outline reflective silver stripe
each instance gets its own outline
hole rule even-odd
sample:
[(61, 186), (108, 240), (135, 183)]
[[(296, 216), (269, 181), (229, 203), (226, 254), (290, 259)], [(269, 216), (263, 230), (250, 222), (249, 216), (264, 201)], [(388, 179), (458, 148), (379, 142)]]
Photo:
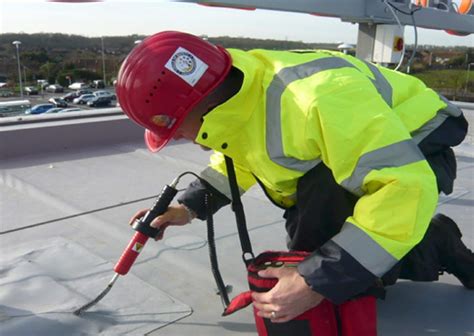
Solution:
[(458, 107), (452, 103), (443, 96), (439, 95), (440, 99), (444, 101), (447, 105), (444, 109), (449, 115), (454, 117), (458, 117), (462, 114), (462, 110)]
[[(228, 177), (222, 174), (210, 167), (206, 167), (200, 174), (200, 177), (204, 179), (216, 189), (227, 197), (227, 198), (232, 199)], [(239, 191), (240, 195), (243, 195), (245, 191), (239, 186)]]
[(411, 133), (413, 140), (416, 144), (418, 144), (436, 129), (449, 117), (449, 115), (445, 109), (441, 109), (434, 118), (433, 118), (424, 124), (423, 126)]
[(328, 57), (315, 60), (302, 64), (280, 70), (273, 78), (267, 90), (266, 97), (266, 141), (267, 151), (271, 160), (277, 164), (287, 168), (303, 172), (307, 172), (321, 162), (321, 160), (300, 160), (285, 156), (283, 149), (283, 145), (281, 121), (281, 97), (288, 85), (295, 81), (308, 77), (325, 70), (347, 67), (354, 67), (352, 64), (341, 58), (333, 57)]
[(343, 226), (341, 232), (331, 239), (333, 241), (348, 253), (364, 267), (373, 274), (378, 277), (382, 276), (395, 265), (399, 261), (391, 255), (365, 232), (350, 222), (346, 222)]
[[(358, 69), (355, 65), (339, 57), (327, 57), (318, 59), (302, 64), (280, 70), (273, 78), (267, 90), (266, 97), (266, 141), (267, 151), (271, 160), (277, 164), (284, 167), (302, 172), (307, 172), (321, 162), (321, 160), (300, 160), (285, 156), (283, 149), (283, 145), (281, 121), (281, 97), (288, 85), (295, 81), (309, 77), (321, 71), (347, 67)], [(376, 79), (370, 79), (387, 104), (391, 106), (392, 102), (392, 88), (388, 82), (377, 68), (368, 62), (367, 64)]]
[(344, 180), (341, 184), (344, 188), (358, 196), (362, 196), (364, 193), (362, 189), (364, 179), (370, 171), (390, 167), (399, 167), (408, 164), (420, 161), (425, 159), (423, 155), (415, 143), (411, 140), (406, 140), (369, 152), (361, 156), (358, 161), (355, 169), (351, 176)]
[(392, 107), (392, 88), (390, 84), (380, 71), (376, 66), (368, 62), (365, 62), (365, 63), (373, 74), (375, 79), (371, 80), (377, 90), (382, 97), (384, 99), (388, 106)]
[(455, 117), (459, 117), (462, 113), (461, 109), (456, 106), (450, 102), (442, 96), (439, 97), (448, 105), (445, 108), (441, 109), (437, 112), (436, 116), (424, 124), (423, 126), (411, 133), (411, 135), (415, 143), (418, 144), (436, 129), (449, 117), (451, 116)]

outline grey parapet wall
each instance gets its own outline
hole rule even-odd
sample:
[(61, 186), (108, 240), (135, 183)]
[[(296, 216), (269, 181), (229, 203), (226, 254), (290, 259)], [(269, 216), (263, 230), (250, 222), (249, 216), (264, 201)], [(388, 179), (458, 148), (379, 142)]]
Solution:
[[(49, 152), (73, 150), (127, 143), (135, 143), (140, 147), (144, 148), (143, 137), (143, 129), (128, 119), (119, 107), (114, 108), (98, 109), (60, 114), (9, 117), (0, 119), (0, 159), (12, 158)], [(474, 125), (474, 103), (452, 102), (463, 110), (464, 114), (470, 125)], [(474, 144), (474, 127), (470, 127), (465, 143)]]
[(83, 148), (106, 146), (111, 144), (136, 143), (143, 147), (143, 129), (131, 121), (125, 116), (120, 108), (109, 108), (107, 109), (98, 109), (60, 114), (9, 117), (0, 119), (0, 160), (3, 159), (34, 155), (49, 152), (76, 150)]

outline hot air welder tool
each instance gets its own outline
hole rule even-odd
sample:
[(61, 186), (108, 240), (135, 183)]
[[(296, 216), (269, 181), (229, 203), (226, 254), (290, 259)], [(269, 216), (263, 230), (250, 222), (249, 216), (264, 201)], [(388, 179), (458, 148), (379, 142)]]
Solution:
[(99, 302), (110, 290), (120, 275), (126, 275), (129, 271), (134, 262), (144, 247), (148, 239), (157, 237), (160, 233), (161, 230), (151, 227), (150, 224), (154, 219), (167, 211), (169, 205), (178, 191), (176, 188), (180, 178), (186, 174), (196, 175), (190, 172), (185, 172), (179, 176), (169, 185), (165, 185), (165, 186), (156, 200), (153, 206), (146, 212), (144, 216), (134, 222), (132, 227), (136, 232), (123, 252), (114, 268), (115, 273), (106, 288), (93, 300), (73, 312), (75, 315), (79, 316), (84, 312)]

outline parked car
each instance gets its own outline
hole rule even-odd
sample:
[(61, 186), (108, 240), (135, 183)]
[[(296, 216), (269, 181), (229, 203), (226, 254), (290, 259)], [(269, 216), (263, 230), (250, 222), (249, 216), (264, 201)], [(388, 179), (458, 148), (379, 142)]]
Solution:
[(101, 90), (97, 91), (96, 91), (92, 93), (98, 97), (107, 97), (111, 99), (111, 100), (115, 100), (116, 98), (115, 94), (112, 93), (108, 91)]
[(57, 84), (53, 84), (46, 87), (46, 91), (56, 93), (60, 93), (64, 92), (64, 89), (61, 85)]
[(29, 115), (33, 115), (40, 114), (44, 113), (50, 109), (54, 108), (56, 107), (52, 104), (37, 104), (39, 105), (35, 105), (31, 108), (26, 110), (25, 113), (25, 114)]
[(82, 82), (77, 82), (70, 84), (68, 87), (69, 89), (76, 90), (84, 89), (88, 87), (88, 85)]
[(88, 101), (93, 99), (97, 97), (93, 94), (84, 94), (79, 97), (74, 99), (73, 102), (75, 104), (86, 104)]
[(44, 90), (45, 89), (46, 89), (48, 85), (49, 87), (49, 85), (48, 81), (43, 79), (39, 79), (38, 81), (37, 79), (37, 83), (40, 88)]
[(93, 94), (93, 91), (88, 89), (83, 89), (75, 91), (79, 96), (83, 95), (84, 94)]
[(104, 88), (105, 88), (105, 84), (103, 80), (95, 80), (91, 83), (90, 87), (95, 88), (99, 88), (97, 89)]
[(59, 113), (63, 113), (72, 112), (83, 111), (83, 109), (75, 107), (76, 108), (67, 108), (60, 111)]
[(73, 100), (74, 99), (78, 97), (79, 95), (74, 91), (75, 92), (70, 92), (63, 96), (62, 99), (63, 99), (68, 102), (72, 102)]
[(24, 114), (27, 109), (31, 108), (31, 104), (29, 100), (10, 100), (6, 101), (0, 101), (0, 117), (7, 117), (20, 115)]
[(26, 86), (24, 89), (25, 93), (28, 95), (37, 95), (38, 93), (38, 89), (36, 87)]
[(45, 112), (43, 113), (46, 114), (52, 114), (62, 112), (60, 111), (64, 110), (64, 108), (56, 107), (54, 108), (52, 108), (48, 110)]
[(106, 96), (101, 96), (103, 97), (96, 97), (93, 99), (87, 102), (87, 105), (93, 107), (100, 107), (109, 106), (111, 102), (112, 99), (111, 98)]
[(76, 91), (75, 91), (68, 93), (64, 96), (62, 98), (68, 102), (73, 102), (74, 99), (79, 97), (84, 94), (92, 94), (93, 92), (89, 90), (78, 90)]
[(63, 98), (59, 97), (53, 97), (49, 99), (48, 102), (53, 104), (57, 107), (61, 107), (64, 108), (68, 106), (68, 104)]

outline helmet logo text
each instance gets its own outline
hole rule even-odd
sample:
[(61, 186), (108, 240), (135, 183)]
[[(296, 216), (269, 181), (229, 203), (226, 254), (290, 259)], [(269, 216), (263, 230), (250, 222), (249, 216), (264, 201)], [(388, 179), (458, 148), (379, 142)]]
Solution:
[(187, 83), (191, 86), (195, 86), (199, 80), (204, 74), (208, 68), (208, 65), (191, 52), (186, 49), (182, 47), (178, 47), (177, 49), (166, 63), (165, 68), (169, 70)]
[(196, 67), (196, 62), (193, 55), (187, 52), (177, 52), (173, 57), (171, 61), (171, 64), (176, 73), (180, 74), (181, 75), (188, 75), (195, 71)]

